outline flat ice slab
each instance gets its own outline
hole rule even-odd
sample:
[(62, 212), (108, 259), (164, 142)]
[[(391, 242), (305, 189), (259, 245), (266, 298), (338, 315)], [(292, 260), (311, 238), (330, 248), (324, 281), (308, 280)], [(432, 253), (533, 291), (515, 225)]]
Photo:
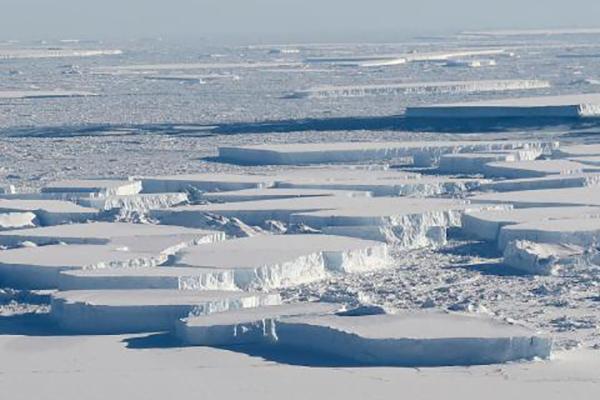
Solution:
[(328, 197), (332, 196), (353, 197), (369, 197), (371, 193), (363, 191), (339, 190), (314, 189), (294, 188), (261, 188), (259, 189), (245, 189), (236, 191), (218, 192), (202, 193), (202, 199), (212, 202), (221, 202), (219, 203), (281, 199), (287, 199), (311, 197)]
[(183, 192), (192, 189), (208, 192), (238, 190), (253, 188), (261, 188), (273, 186), (273, 181), (271, 177), (263, 175), (242, 175), (211, 173), (201, 173), (197, 174), (153, 177), (143, 177), (141, 178), (144, 193), (154, 193)]
[(435, 93), (467, 93), (537, 89), (550, 87), (549, 81), (533, 80), (483, 80), (481, 81), (465, 81), (431, 82), (393, 83), (368, 85), (338, 86), (322, 86), (296, 91), (289, 96), (292, 98), (329, 98), (348, 97), (381, 96), (412, 94)]
[(232, 271), (236, 286), (245, 289), (253, 287), (268, 288), (281, 287), (310, 282), (325, 278), (329, 272), (357, 272), (373, 270), (389, 266), (387, 246), (383, 243), (338, 236), (322, 235), (265, 235), (224, 241), (204, 246), (199, 246), (183, 250), (177, 254), (175, 263), (179, 266)]
[(524, 150), (504, 151), (481, 153), (467, 153), (445, 154), (440, 158), (439, 167), (439, 171), (444, 173), (465, 174), (486, 174), (489, 163), (500, 162), (506, 162), (529, 161), (534, 160), (542, 154), (542, 148), (533, 148)]
[(469, 200), (474, 203), (501, 204), (511, 204), (518, 208), (541, 207), (570, 206), (600, 206), (600, 187), (596, 186), (580, 187), (552, 189), (530, 190), (496, 193), (487, 193), (471, 197)]
[(533, 178), (525, 178), (505, 180), (490, 182), (482, 182), (479, 188), (483, 191), (494, 191), (498, 192), (515, 191), (553, 189), (582, 187), (595, 186), (600, 184), (600, 174), (594, 173), (584, 173), (580, 174), (558, 175), (551, 175), (543, 177)]
[(516, 240), (508, 243), (505, 248), (503, 255), (504, 257), (503, 261), (505, 265), (529, 274), (542, 275), (551, 275), (557, 272), (559, 268), (559, 263), (565, 260), (575, 260), (583, 254), (583, 249), (579, 247), (562, 244), (537, 243), (524, 240)]
[(520, 209), (488, 210), (463, 213), (461, 224), (461, 229), (468, 235), (481, 239), (489, 241), (497, 241), (500, 233), (500, 229), (504, 226), (546, 220), (565, 220), (584, 217), (589, 218), (600, 218), (600, 207), (570, 206), (563, 207), (541, 207)]
[(524, 160), (526, 161), (504, 162), (492, 162), (487, 164), (484, 170), (485, 175), (491, 177), (502, 177), (518, 179), (519, 178), (525, 178), (542, 177), (550, 175), (562, 175), (579, 174), (583, 173), (586, 166), (577, 162), (566, 160)]
[(139, 253), (116, 248), (112, 246), (94, 245), (47, 245), (49, 246), (32, 247), (4, 250), (0, 252), (0, 280), (3, 284), (13, 287), (27, 289), (44, 289), (57, 288), (61, 279), (60, 272), (77, 269), (141, 267), (152, 266), (164, 261), (164, 259), (153, 259), (146, 253)]
[(380, 315), (348, 317), (334, 315), (285, 318), (276, 323), (276, 332), (279, 345), (295, 347), (304, 351), (314, 351), (346, 358), (361, 364), (387, 366), (428, 366), (473, 365), (500, 363), (521, 359), (548, 358), (552, 347), (551, 339), (545, 338), (526, 328), (497, 321), (486, 317), (456, 314), (448, 314), (432, 312), (413, 312), (394, 315)]
[(112, 268), (78, 269), (62, 271), (58, 280), (58, 289), (63, 290), (125, 289), (166, 289), (189, 290), (237, 290), (234, 281), (234, 271), (209, 268), (162, 266), (143, 268)]
[(4, 90), (0, 90), (0, 99), (25, 99), (48, 98), (80, 97), (95, 96), (97, 95), (91, 92), (83, 91), (73, 91), (56, 89), (54, 90), (9, 90), (11, 91)]
[(403, 158), (413, 158), (416, 165), (423, 166), (435, 165), (443, 154), (467, 152), (485, 152), (505, 150), (524, 149), (533, 147), (554, 148), (557, 144), (544, 142), (537, 140), (523, 141), (450, 141), (442, 142), (438, 141), (404, 142), (348, 142), (309, 144), (268, 144), (236, 147), (226, 146), (219, 147), (219, 158), (225, 161), (241, 164), (254, 165), (294, 165), (328, 163), (345, 163), (377, 160), (382, 161)]
[(199, 316), (193, 316), (180, 320), (176, 326), (176, 335), (185, 345), (212, 346), (220, 346), (244, 344), (272, 343), (277, 340), (275, 321), (288, 317), (331, 314), (341, 309), (342, 305), (331, 303), (296, 303), (262, 307), (257, 307)]
[(15, 231), (0, 232), (0, 244), (8, 246), (14, 246), (24, 242), (30, 242), (40, 245), (61, 243), (72, 244), (96, 244), (100, 245), (109, 244), (115, 247), (126, 248), (132, 251), (152, 253), (157, 255), (161, 253), (171, 253), (184, 246), (201, 243), (208, 243), (224, 239), (224, 234), (220, 232), (186, 228), (182, 227), (127, 223), (96, 222), (84, 224), (70, 224), (19, 230)]
[(445, 241), (445, 232), (439, 230), (451, 226), (459, 226), (461, 213), (469, 209), (479, 209), (487, 207), (483, 205), (470, 206), (466, 201), (450, 199), (423, 199), (403, 197), (377, 197), (373, 198), (359, 197), (346, 198), (334, 196), (332, 197), (285, 199), (175, 207), (168, 210), (159, 210), (151, 212), (152, 216), (160, 219), (162, 223), (194, 227), (207, 213), (220, 215), (229, 218), (238, 218), (249, 225), (262, 225), (269, 220), (281, 221), (285, 223), (309, 225), (314, 228), (323, 228), (326, 233), (395, 243), (407, 248), (421, 247), (435, 243), (440, 244)]
[(237, 291), (193, 291), (171, 290), (75, 290), (55, 293), (52, 298), (51, 315), (65, 331), (81, 333), (112, 334), (134, 332), (164, 331), (173, 329), (176, 321), (191, 314), (199, 315), (241, 308), (280, 304), (280, 297), (276, 294), (243, 292)]
[(584, 94), (580, 95), (545, 96), (524, 98), (511, 98), (507, 99), (438, 105), (409, 107), (406, 110), (406, 117), (411, 118), (505, 118), (509, 117), (538, 118), (542, 117), (565, 118), (596, 117), (600, 116), (600, 94)]
[(118, 180), (67, 180), (52, 183), (47, 185), (40, 190), (44, 193), (78, 193), (93, 194), (99, 196), (132, 195), (139, 193), (142, 189), (142, 185), (140, 181)]
[(150, 210), (167, 208), (182, 204), (188, 201), (188, 194), (181, 192), (176, 193), (143, 193), (131, 195), (126, 195), (99, 197), (85, 197), (77, 199), (77, 203), (83, 206), (95, 208), (104, 211), (119, 209), (120, 210), (144, 212)]
[(55, 225), (70, 222), (82, 222), (95, 219), (99, 216), (98, 210), (91, 208), (83, 207), (69, 201), (57, 200), (45, 200), (23, 199), (12, 198), (8, 199), (0, 199), (0, 212), (31, 212), (35, 214), (41, 225)]
[(536, 221), (503, 227), (500, 231), (498, 242), (499, 248), (504, 249), (509, 242), (517, 240), (524, 240), (536, 242), (558, 244), (568, 244), (586, 247), (596, 246), (600, 239), (600, 218), (591, 218), (583, 216), (570, 219), (556, 220), (546, 220)]
[(5, 213), (0, 213), (0, 230), (7, 230), (21, 228), (28, 228), (36, 226), (36, 214), (29, 212), (7, 212)]
[(456, 193), (471, 190), (479, 186), (479, 180), (469, 179), (457, 179), (442, 177), (423, 176), (419, 174), (393, 170), (371, 170), (367, 169), (335, 167), (306, 167), (287, 170), (276, 176), (276, 187), (281, 188), (314, 189), (331, 190), (354, 190), (371, 192), (375, 196), (406, 196), (410, 195), (427, 196)]

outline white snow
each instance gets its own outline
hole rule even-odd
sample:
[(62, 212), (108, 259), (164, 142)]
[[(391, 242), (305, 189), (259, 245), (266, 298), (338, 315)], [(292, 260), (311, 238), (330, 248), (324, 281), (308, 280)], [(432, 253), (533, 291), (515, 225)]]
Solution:
[(588, 187), (575, 187), (552, 189), (526, 190), (496, 193), (487, 193), (471, 197), (469, 200), (474, 203), (497, 204), (511, 204), (519, 208), (542, 207), (569, 206), (600, 206), (600, 187), (596, 186), (590, 186)]
[(310, 144), (268, 144), (249, 146), (219, 146), (219, 158), (226, 161), (250, 165), (261, 165), (278, 164), (282, 165), (361, 162), (376, 160), (381, 161), (412, 157), (416, 165), (421, 166), (435, 165), (443, 154), (483, 152), (534, 148), (551, 149), (557, 147), (557, 143), (535, 140), (525, 140), (521, 141), (459, 141), (383, 142), (346, 142)]
[(314, 351), (346, 358), (362, 364), (379, 365), (414, 366), (473, 365), (490, 364), (524, 359), (541, 358), (548, 358), (551, 350), (552, 340), (526, 328), (501, 322), (479, 315), (448, 314), (432, 312), (408, 312), (395, 315), (378, 315), (353, 317), (331, 316), (305, 316), (285, 318), (276, 323), (276, 331), (279, 344), (298, 348), (304, 351)]
[(550, 87), (549, 81), (533, 80), (488, 80), (486, 81), (470, 81), (436, 82), (386, 83), (381, 84), (367, 85), (337, 86), (321, 86), (295, 91), (288, 97), (297, 98), (327, 98), (348, 97), (381, 96), (432, 93), (469, 93), (537, 89)]
[(159, 289), (149, 290), (81, 290), (58, 292), (52, 296), (51, 316), (63, 329), (78, 333), (111, 334), (133, 332), (153, 332), (173, 329), (177, 320), (191, 314), (198, 315), (242, 308), (280, 304), (280, 297), (276, 294), (229, 291), (190, 291)]
[(175, 261), (177, 266), (194, 267), (233, 271), (235, 284), (242, 289), (255, 288), (273, 288), (301, 284), (325, 278), (329, 272), (361, 272), (388, 267), (389, 262), (387, 246), (382, 243), (344, 237), (325, 235), (279, 235), (267, 236), (263, 235), (226, 241), (185, 249), (178, 253)]
[(515, 117), (538, 118), (543, 117), (566, 118), (595, 117), (600, 116), (600, 94), (583, 94), (579, 95), (544, 96), (525, 98), (512, 98), (474, 102), (407, 107), (405, 115), (409, 118), (502, 118)]

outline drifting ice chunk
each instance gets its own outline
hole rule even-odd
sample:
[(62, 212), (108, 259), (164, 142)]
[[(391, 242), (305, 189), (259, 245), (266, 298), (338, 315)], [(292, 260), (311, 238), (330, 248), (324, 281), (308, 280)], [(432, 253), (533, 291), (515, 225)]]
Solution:
[(119, 196), (134, 195), (140, 192), (142, 188), (141, 182), (137, 181), (131, 181), (127, 180), (123, 181), (115, 180), (67, 180), (53, 183), (46, 186), (40, 190), (44, 193), (79, 193), (92, 194), (98, 196)]
[(447, 118), (451, 119), (462, 118), (544, 118), (548, 117), (555, 118), (567, 118), (596, 117), (600, 116), (600, 94), (585, 94), (582, 95), (544, 96), (528, 98), (515, 98), (467, 103), (446, 104), (427, 106), (407, 107), (406, 112), (406, 118)]
[(120, 289), (167, 289), (190, 290), (236, 290), (232, 271), (212, 269), (177, 267), (166, 267), (134, 268), (110, 268), (62, 271), (58, 284), (59, 290)]
[(327, 197), (331, 196), (354, 197), (369, 197), (370, 193), (363, 191), (333, 190), (305, 189), (283, 188), (267, 188), (263, 189), (247, 189), (236, 191), (205, 193), (202, 195), (202, 199), (212, 202), (234, 202), (281, 199), (287, 199), (311, 197)]
[(535, 190), (548, 189), (569, 188), (595, 186), (600, 184), (600, 174), (585, 173), (583, 174), (575, 174), (558, 176), (554, 175), (538, 178), (533, 178), (517, 179), (492, 182), (485, 182), (480, 185), (481, 191), (498, 191), (496, 192)]
[(30, 49), (14, 48), (0, 48), (0, 59), (24, 59), (47, 58), (81, 57), (99, 56), (106, 55), (118, 55), (122, 54), (122, 50), (111, 50), (107, 49), (103, 50), (67, 49), (28, 48)]
[(600, 218), (600, 207), (540, 207), (538, 208), (494, 210), (488, 210), (463, 213), (461, 227), (462, 231), (470, 236), (489, 241), (497, 241), (500, 229), (504, 226), (543, 220), (558, 220), (584, 217), (589, 218)]
[(404, 64), (408, 61), (403, 57), (391, 55), (377, 55), (375, 56), (359, 56), (337, 57), (315, 57), (306, 59), (304, 63), (311, 64), (328, 64), (340, 66), (357, 67), (378, 67)]
[(156, 177), (147, 177), (141, 178), (144, 192), (149, 193), (183, 192), (192, 189), (208, 192), (241, 190), (243, 189), (272, 187), (274, 184), (272, 178), (262, 175), (246, 175), (216, 174), (206, 173), (204, 174), (183, 175)]
[[(471, 60), (448, 60), (444, 66), (451, 67), (460, 67), (477, 68), (489, 66), (496, 66), (497, 62), (493, 59), (475, 59)], [(549, 83), (548, 85), (544, 87), (550, 87)]]
[(462, 174), (487, 174), (487, 164), (497, 162), (514, 162), (527, 160), (528, 161), (534, 160), (542, 155), (542, 148), (530, 148), (532, 149), (490, 153), (469, 153), (447, 154), (443, 155), (440, 159), (439, 168), (439, 172)]
[(35, 214), (41, 225), (55, 225), (70, 222), (82, 222), (94, 219), (99, 216), (98, 210), (77, 205), (71, 202), (59, 200), (41, 200), (13, 199), (0, 199), (0, 212), (31, 212)]
[(372, 170), (340, 168), (318, 168), (304, 168), (286, 171), (277, 177), (276, 187), (281, 188), (292, 188), (338, 190), (354, 190), (371, 192), (375, 196), (432, 196), (446, 194), (454, 194), (475, 189), (479, 186), (479, 180), (454, 179), (442, 177), (421, 176), (419, 174), (388, 170)]
[(199, 315), (235, 309), (280, 304), (281, 300), (278, 294), (255, 293), (230, 291), (192, 291), (170, 290), (83, 290), (59, 292), (52, 296), (51, 315), (64, 330), (80, 333), (110, 334), (172, 330), (176, 321), (189, 315)]
[(310, 282), (322, 279), (331, 271), (347, 273), (372, 270), (387, 267), (390, 261), (388, 257), (387, 246), (382, 243), (329, 235), (276, 235), (272, 236), (259, 236), (229, 240), (205, 246), (200, 246), (183, 250), (177, 255), (176, 264), (181, 266), (233, 271), (235, 284), (242, 289), (253, 287), (270, 288), (281, 287)]
[(201, 316), (193, 316), (179, 321), (176, 326), (176, 335), (185, 345), (212, 346), (221, 346), (241, 344), (271, 343), (277, 340), (276, 331), (276, 321), (282, 318), (300, 316), (331, 314), (340, 309), (342, 305), (327, 303), (298, 303), (264, 307), (260, 307), (229, 311)]
[(180, 248), (199, 243), (209, 243), (225, 239), (223, 232), (209, 231), (179, 227), (144, 224), (98, 222), (85, 224), (71, 224), (13, 231), (0, 232), (0, 245), (15, 246), (24, 242), (30, 242), (40, 245), (55, 244), (59, 242), (70, 244), (95, 244), (100, 245), (109, 244), (113, 246), (156, 255), (163, 254), (172, 254)]
[(36, 215), (30, 212), (10, 212), (8, 213), (0, 213), (0, 230), (4, 230), (22, 228), (34, 227), (36, 224)]
[(550, 149), (557, 147), (557, 143), (534, 141), (453, 141), (441, 142), (437, 141), (409, 142), (355, 142), (339, 143), (259, 145), (238, 147), (219, 147), (219, 158), (225, 161), (241, 164), (254, 165), (292, 165), (334, 163), (347, 163), (369, 161), (383, 161), (397, 159), (413, 158), (415, 164), (419, 166), (431, 166), (437, 164), (443, 154), (462, 153), (486, 152), (533, 148)]
[(460, 222), (460, 215), (469, 208), (479, 209), (483, 206), (470, 206), (464, 201), (448, 199), (423, 199), (400, 197), (389, 198), (383, 197), (370, 198), (358, 197), (348, 198), (334, 196), (330, 197), (284, 199), (176, 207), (172, 209), (151, 211), (151, 216), (160, 219), (161, 223), (193, 227), (202, 222), (202, 217), (208, 213), (215, 214), (229, 218), (237, 218), (250, 225), (264, 225), (265, 221), (273, 220), (296, 224), (302, 224), (317, 228), (324, 228), (324, 232), (336, 235), (352, 236), (365, 239), (386, 241), (403, 245), (408, 248), (420, 247), (432, 244), (444, 244), (445, 237), (440, 230), (450, 226), (458, 226)]
[(144, 267), (155, 266), (159, 261), (151, 259), (146, 253), (138, 253), (116, 248), (112, 246), (92, 245), (51, 245), (49, 246), (33, 247), (5, 250), (0, 252), (0, 281), (11, 287), (29, 289), (41, 289), (58, 288), (61, 277), (60, 273), (63, 271), (86, 268), (111, 268)]
[(578, 157), (595, 156), (600, 155), (600, 144), (590, 144), (588, 145), (584, 144), (579, 145), (569, 145), (556, 150), (554, 155), (565, 158), (568, 157)]
[(168, 208), (184, 203), (189, 200), (187, 193), (145, 193), (126, 196), (117, 196), (82, 198), (77, 199), (78, 204), (83, 206), (90, 207), (105, 211), (117, 209), (128, 211), (138, 211), (142, 212), (150, 210)]
[(388, 366), (430, 366), (475, 365), (501, 363), (520, 359), (549, 358), (552, 344), (551, 339), (540, 336), (536, 333), (520, 326), (506, 324), (486, 317), (456, 314), (448, 314), (429, 312), (414, 312), (395, 315), (380, 315), (349, 317), (331, 315), (284, 318), (274, 324), (279, 345), (292, 347), (305, 351), (309, 351), (338, 356), (362, 364)]
[(510, 241), (504, 251), (504, 263), (511, 267), (525, 272), (530, 274), (545, 275), (551, 275), (555, 273), (559, 267), (558, 263), (562, 260), (572, 258), (579, 256), (583, 253), (583, 249), (573, 246), (569, 246), (561, 244), (536, 243), (522, 240)]
[(48, 90), (44, 91), (40, 90), (7, 91), (3, 90), (0, 90), (0, 99), (25, 99), (48, 98), (78, 97), (97, 96), (96, 94), (90, 92), (80, 91), (75, 91), (61, 90), (55, 89), (57, 90)]
[(504, 249), (509, 242), (517, 240), (525, 240), (543, 243), (564, 244), (576, 245), (584, 247), (597, 246), (600, 241), (600, 218), (578, 218), (559, 220), (545, 220), (507, 226), (501, 228), (498, 240), (499, 249)]
[(497, 91), (526, 90), (550, 87), (550, 83), (546, 81), (528, 80), (491, 80), (487, 81), (467, 81), (445, 82), (428, 82), (396, 83), (373, 85), (341, 86), (323, 86), (293, 92), (288, 98), (327, 98), (350, 97), (377, 96), (431, 93), (471, 93)]
[(511, 204), (518, 208), (541, 207), (570, 206), (600, 206), (600, 187), (596, 186), (590, 186), (590, 187), (535, 190), (529, 190), (499, 193), (487, 193), (469, 198), (474, 203), (497, 204)]
[(576, 162), (565, 160), (536, 160), (532, 161), (502, 162), (493, 162), (486, 165), (485, 170), (486, 176), (495, 177), (518, 178), (524, 178), (543, 177), (549, 175), (565, 175), (582, 173), (585, 166)]

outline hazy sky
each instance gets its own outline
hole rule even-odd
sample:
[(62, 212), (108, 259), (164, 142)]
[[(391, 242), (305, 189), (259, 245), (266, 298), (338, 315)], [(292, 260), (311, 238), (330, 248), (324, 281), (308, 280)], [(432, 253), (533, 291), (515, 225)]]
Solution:
[(392, 39), (407, 34), (416, 35), (468, 29), (570, 27), (599, 27), (600, 0), (319, 0), (0, 0), (0, 39), (84, 38), (199, 37), (239, 37), (247, 39), (275, 40), (330, 39)]

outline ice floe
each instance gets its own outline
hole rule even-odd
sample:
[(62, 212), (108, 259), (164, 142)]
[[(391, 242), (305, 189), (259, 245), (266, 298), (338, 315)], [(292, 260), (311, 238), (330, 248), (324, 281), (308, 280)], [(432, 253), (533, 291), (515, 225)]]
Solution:
[(546, 88), (550, 87), (549, 81), (535, 80), (488, 80), (486, 81), (469, 81), (435, 82), (390, 83), (370, 85), (336, 86), (322, 86), (296, 91), (289, 95), (290, 98), (327, 98), (348, 97), (381, 96), (433, 93), (466, 93), (487, 92), (521, 90), (528, 90)]
[(146, 332), (171, 330), (179, 319), (191, 314), (199, 315), (242, 308), (280, 304), (280, 296), (276, 294), (233, 291), (193, 291), (161, 289), (148, 290), (80, 290), (59, 292), (52, 296), (51, 316), (63, 330), (80, 333), (111, 334), (133, 332)]
[(407, 107), (406, 112), (407, 118), (446, 118), (450, 119), (463, 118), (510, 118), (514, 117), (527, 118), (538, 118), (542, 117), (563, 118), (600, 117), (600, 94), (582, 94), (580, 95), (545, 96), (523, 98), (515, 98), (462, 103)]
[(79, 97), (96, 96), (97, 94), (91, 92), (83, 91), (76, 91), (62, 90), (56, 89), (54, 90), (13, 90), (9, 91), (5, 90), (0, 90), (0, 99), (25, 99), (48, 98)]
[(382, 243), (329, 235), (280, 235), (261, 236), (229, 240), (209, 245), (187, 248), (178, 253), (174, 265), (186, 267), (196, 267), (206, 269), (232, 271), (236, 286), (243, 289), (254, 288), (274, 288), (310, 282), (325, 278), (329, 272), (361, 272), (388, 267), (390, 261), (386, 244)]
[(274, 324), (278, 345), (295, 347), (304, 351), (311, 351), (345, 358), (361, 364), (388, 366), (412, 366), (475, 365), (499, 363), (523, 359), (548, 358), (552, 347), (552, 340), (524, 327), (509, 324), (479, 315), (450, 314), (431, 312), (410, 312), (393, 315), (379, 315), (348, 317), (333, 315), (303, 316), (283, 318)]
[(99, 215), (99, 210), (87, 207), (83, 207), (69, 201), (57, 200), (18, 199), (14, 198), (4, 199), (0, 198), (0, 212), (31, 212), (35, 214), (41, 225), (55, 225), (70, 222), (83, 222), (97, 218)]
[(247, 165), (295, 165), (306, 164), (363, 162), (375, 160), (382, 161), (408, 157), (413, 158), (415, 164), (421, 166), (428, 166), (435, 165), (443, 154), (485, 152), (522, 149), (539, 148), (551, 150), (557, 147), (557, 143), (553, 142), (534, 140), (525, 140), (521, 141), (464, 141), (378, 142), (346, 142), (310, 144), (268, 144), (236, 147), (232, 146), (219, 146), (219, 158), (225, 161)]
[(123, 181), (115, 180), (69, 180), (65, 181), (54, 182), (45, 186), (40, 190), (44, 193), (83, 193), (95, 196), (122, 196), (138, 194), (142, 189), (142, 185), (140, 181), (133, 181), (127, 180)]
[(247, 175), (199, 173), (200, 174), (167, 176), (155, 177), (142, 177), (141, 179), (144, 193), (153, 193), (184, 192), (192, 189), (207, 192), (237, 190), (253, 188), (257, 188), (270, 187), (274, 185), (272, 177), (261, 175)]

